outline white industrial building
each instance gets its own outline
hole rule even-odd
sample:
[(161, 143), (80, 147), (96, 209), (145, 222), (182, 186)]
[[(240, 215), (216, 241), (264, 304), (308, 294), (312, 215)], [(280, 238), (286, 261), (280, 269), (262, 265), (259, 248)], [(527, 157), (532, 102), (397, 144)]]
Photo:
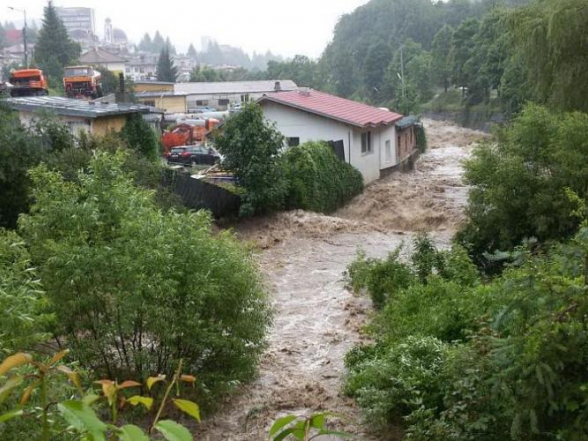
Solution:
[(248, 81), (226, 82), (204, 82), (176, 83), (174, 87), (174, 92), (187, 96), (187, 105), (188, 109), (194, 109), (200, 107), (211, 107), (220, 110), (225, 110), (232, 105), (239, 104), (260, 98), (265, 94), (277, 91), (293, 91), (297, 89), (296, 85), (292, 80), (278, 81), (271, 80), (269, 81)]

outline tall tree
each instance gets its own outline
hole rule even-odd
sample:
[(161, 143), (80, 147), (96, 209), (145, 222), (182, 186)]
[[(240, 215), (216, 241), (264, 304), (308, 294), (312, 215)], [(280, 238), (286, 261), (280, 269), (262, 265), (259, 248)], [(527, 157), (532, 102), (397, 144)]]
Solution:
[(546, 0), (539, 2), (534, 2), (516, 11), (512, 16), (509, 23), (511, 30), (514, 34), (514, 41), (520, 54), (528, 68), (528, 80), (532, 86), (536, 99), (564, 110), (575, 110), (588, 111), (588, 42), (585, 31), (588, 26), (588, 8), (585, 0)]
[(160, 31), (156, 31), (152, 43), (152, 52), (158, 52), (162, 50), (165, 46), (165, 41), (159, 32)]
[(195, 48), (193, 44), (191, 43), (187, 51), (187, 56), (193, 59), (196, 59), (197, 57), (197, 53)]
[(432, 44), (432, 66), (433, 78), (436, 85), (443, 87), (446, 93), (451, 83), (451, 54), (452, 42), (454, 30), (450, 25), (445, 25), (436, 35)]
[(168, 49), (171, 55), (176, 55), (176, 50), (172, 43), (171, 42), (171, 41), (168, 36), (165, 41), (165, 45)]
[(139, 50), (147, 52), (151, 52), (153, 48), (153, 43), (149, 33), (145, 33), (138, 46)]
[(177, 68), (174, 64), (171, 58), (169, 50), (167, 47), (163, 47), (161, 50), (156, 68), (157, 81), (175, 82), (177, 78)]
[(480, 22), (476, 19), (467, 19), (457, 28), (453, 35), (452, 56), (452, 80), (455, 85), (462, 88), (464, 98), (465, 96), (465, 89), (470, 83), (471, 79), (471, 70), (466, 69), (466, 65), (473, 57), (475, 53), (475, 37), (478, 32)]
[(6, 36), (5, 32), (7, 32), (1, 22), (0, 25), (0, 49), (3, 49), (5, 46), (6, 48)]
[(65, 66), (72, 64), (76, 61), (81, 52), (81, 48), (79, 44), (74, 42), (69, 38), (66, 28), (57, 13), (52, 1), (49, 0), (47, 5), (44, 9), (44, 14), (42, 27), (39, 32), (38, 42), (35, 49), (35, 60), (42, 68), (46, 67), (54, 81), (56, 73), (59, 80), (62, 76), (62, 72), (53, 72), (58, 65), (61, 69)]
[(379, 42), (370, 48), (363, 65), (363, 80), (366, 87), (368, 96), (375, 102), (383, 102), (383, 88), (385, 81), (387, 67), (390, 63), (392, 58), (392, 52), (389, 46), (383, 42)]

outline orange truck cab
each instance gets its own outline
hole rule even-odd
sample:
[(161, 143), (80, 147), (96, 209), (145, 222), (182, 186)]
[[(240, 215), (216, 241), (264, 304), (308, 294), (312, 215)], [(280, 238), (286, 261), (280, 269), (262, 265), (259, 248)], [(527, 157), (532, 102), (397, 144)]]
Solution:
[(101, 76), (99, 72), (94, 69), (90, 66), (71, 66), (65, 68), (63, 81), (65, 92), (68, 97), (74, 98), (85, 97), (94, 99), (102, 96)]
[(12, 87), (10, 93), (12, 97), (33, 96), (39, 96), (48, 95), (48, 87), (47, 80), (44, 76), (42, 70), (38, 69), (22, 69), (20, 70), (14, 70), (10, 73), (9, 82)]

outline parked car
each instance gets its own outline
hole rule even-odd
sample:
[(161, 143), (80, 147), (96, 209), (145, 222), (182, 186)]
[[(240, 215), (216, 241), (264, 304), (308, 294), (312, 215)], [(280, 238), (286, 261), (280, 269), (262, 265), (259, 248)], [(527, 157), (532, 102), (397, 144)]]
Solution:
[(178, 147), (173, 147), (170, 152), (167, 158), (168, 163), (177, 163), (187, 165), (196, 165), (200, 164), (211, 165), (221, 162), (221, 156), (214, 149), (201, 146), (182, 146)]

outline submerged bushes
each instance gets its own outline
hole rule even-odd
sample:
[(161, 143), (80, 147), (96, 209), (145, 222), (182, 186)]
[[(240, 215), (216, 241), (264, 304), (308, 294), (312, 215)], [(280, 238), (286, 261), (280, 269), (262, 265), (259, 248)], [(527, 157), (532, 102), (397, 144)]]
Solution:
[[(494, 280), (487, 283), (472, 274), (473, 265), (459, 247), (447, 252), (428, 249), (425, 260), (422, 254), (427, 247), (417, 247), (417, 261), (437, 261), (425, 278), (414, 277), (409, 287), (388, 293), (382, 309), (370, 327), (375, 344), (354, 349), (348, 354), (346, 362), (349, 369), (346, 392), (357, 399), (367, 419), (385, 430), (388, 425), (403, 424), (409, 439), (428, 440), (564, 439), (579, 440), (588, 438), (588, 402), (585, 386), (588, 382), (588, 341), (586, 337), (588, 305), (588, 229), (582, 229), (570, 243), (556, 246), (547, 255), (533, 256), (524, 250), (519, 251), (519, 263)], [(370, 289), (366, 280), (383, 277), (372, 263), (368, 270), (364, 268), (361, 285)], [(397, 252), (392, 259), (407, 271), (418, 272), (415, 263), (399, 262)]]
[(198, 374), (201, 390), (211, 393), (219, 392), (235, 382), (251, 379), (263, 347), (265, 331), (270, 319), (265, 295), (250, 256), (229, 233), (211, 236), (209, 216), (203, 212), (182, 214), (159, 211), (151, 191), (138, 189), (123, 171), (124, 155), (101, 153), (91, 160), (88, 173), (80, 173), (75, 181), (65, 181), (61, 175), (42, 166), (31, 172), (36, 202), (21, 222), (21, 232), (30, 245), (31, 255), (40, 268), (40, 275), (57, 322), (56, 334), (66, 337), (68, 346), (83, 366), (106, 372), (109, 378), (143, 378), (152, 372), (169, 372), (173, 362), (182, 358), (187, 369)]
[(297, 208), (319, 212), (328, 213), (334, 211), (343, 205), (363, 190), (363, 179), (361, 173), (356, 169), (338, 158), (326, 143), (314, 142), (309, 142), (302, 145), (290, 148), (283, 156), (283, 165), (288, 186), (288, 190), (286, 198), (286, 208), (291, 209)]

